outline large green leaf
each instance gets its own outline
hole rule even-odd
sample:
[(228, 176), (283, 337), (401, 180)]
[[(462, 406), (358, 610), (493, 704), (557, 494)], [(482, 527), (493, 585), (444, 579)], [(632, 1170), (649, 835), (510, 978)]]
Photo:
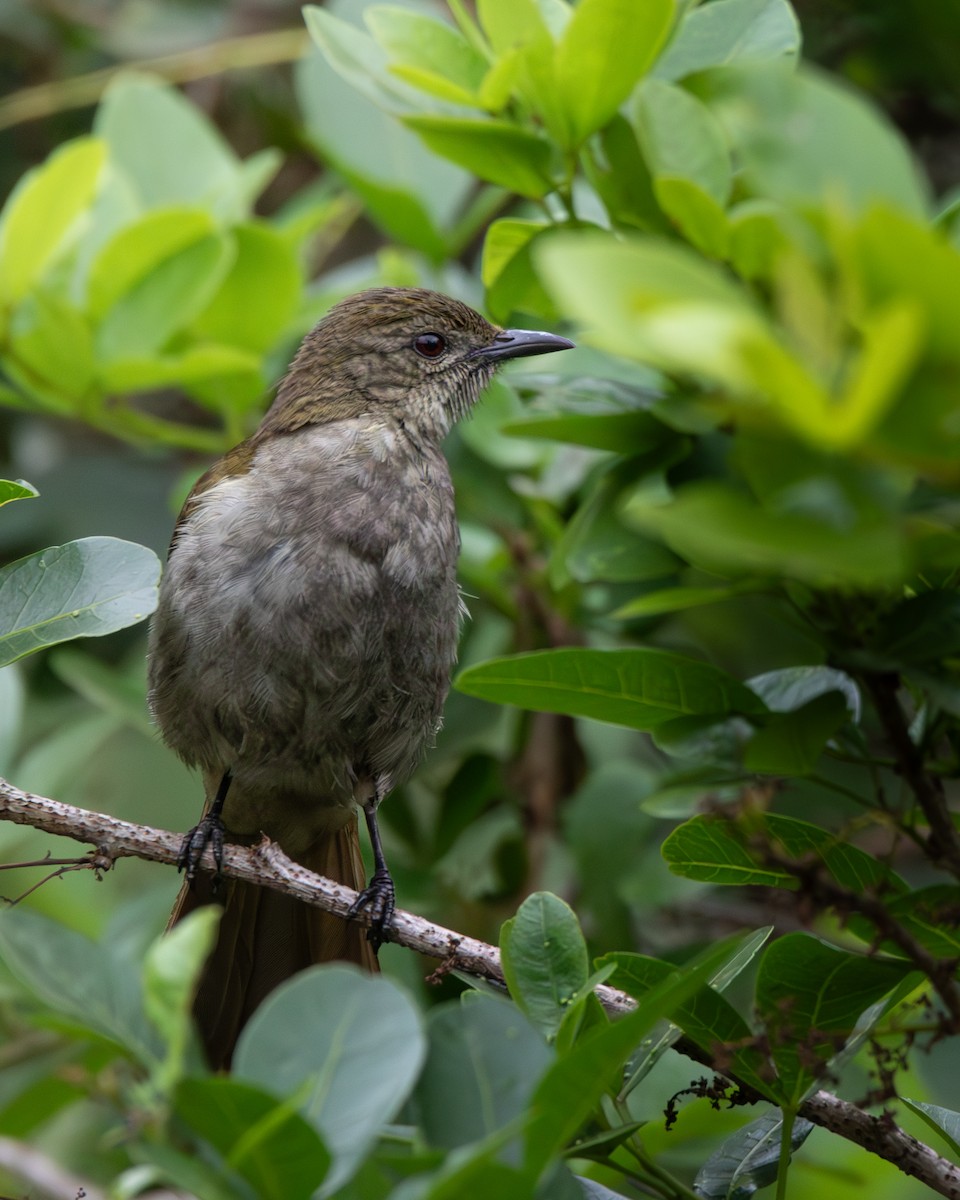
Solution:
[(81, 138), (67, 144), (54, 153), (46, 163), (27, 174), (10, 196), (2, 215), (0, 229), (0, 296), (8, 302), (16, 302), (27, 293), (66, 246), (69, 239), (79, 235), (77, 219), (90, 204), (105, 160), (106, 148), (102, 140), (92, 138)]
[(572, 130), (574, 143), (578, 143), (607, 123), (617, 112), (656, 57), (665, 41), (674, 17), (673, 0), (647, 0), (640, 6), (633, 0), (579, 0), (556, 51), (556, 77), (562, 100)]
[(900, 878), (875, 857), (839, 839), (836, 834), (813, 824), (776, 814), (756, 814), (741, 824), (728, 818), (709, 814), (698, 815), (674, 830), (663, 843), (662, 854), (672, 870), (685, 877), (715, 884), (797, 887), (797, 874), (779, 865), (764, 863), (762, 853), (751, 848), (751, 840), (769, 839), (778, 854), (802, 864), (812, 856), (819, 858), (841, 886), (856, 892), (883, 884), (892, 894), (906, 891), (906, 886)]
[(8, 368), (23, 371), (34, 388), (39, 380), (70, 403), (85, 397), (94, 379), (94, 340), (87, 316), (72, 305), (59, 293), (39, 288), (24, 297), (11, 316), (9, 329)]
[(791, 933), (770, 944), (760, 961), (756, 985), (756, 1007), (765, 1021), (780, 1082), (791, 1106), (796, 1107), (818, 1079), (817, 1064), (825, 1064), (852, 1034), (862, 1013), (903, 981), (913, 968), (911, 964), (852, 954), (828, 945), (806, 933)]
[[(773, 1110), (752, 1121), (727, 1138), (699, 1169), (695, 1182), (696, 1195), (706, 1200), (748, 1200), (757, 1191), (775, 1182), (779, 1172), (784, 1115), (778, 1110)], [(813, 1123), (796, 1117), (791, 1130), (791, 1151), (797, 1151), (815, 1127)]]
[(429, 1053), (416, 1090), (416, 1099), (428, 1144), (453, 1149), (495, 1135), (523, 1115), (538, 1081), (555, 1057), (528, 1019), (515, 1006), (498, 997), (468, 993), (462, 999), (433, 1009), (428, 1017)]
[(469, 695), (541, 711), (567, 713), (648, 730), (672, 718), (685, 715), (763, 712), (765, 707), (756, 695), (717, 667), (667, 651), (648, 649), (603, 650), (581, 649), (558, 649), (496, 659), (466, 670), (457, 677), (456, 687)]
[(814, 770), (828, 740), (848, 719), (848, 708), (844, 697), (839, 692), (830, 692), (811, 699), (793, 711), (775, 714), (752, 738), (744, 754), (744, 767), (751, 772), (789, 777), (807, 775)]
[(0, 666), (50, 645), (77, 637), (100, 636), (139, 622), (154, 610), (161, 564), (153, 552), (145, 547), (109, 537), (93, 537), (46, 549), (0, 569)]
[(349, 967), (328, 965), (304, 971), (276, 989), (258, 1009), (241, 1034), (233, 1063), (233, 1077), (253, 1083), (282, 1098), (297, 1094), (299, 1111), (321, 1136), (334, 1161), (319, 1196), (327, 1196), (341, 1187), (354, 1173), (383, 1126), (393, 1118), (412, 1087), (424, 1058), (425, 1042), (419, 1014), (404, 991), (385, 977), (371, 977)]
[(679, 178), (689, 180), (723, 206), (729, 198), (732, 186), (732, 166), (722, 129), (705, 105), (684, 89), (653, 79), (645, 81), (638, 91), (633, 109), (644, 154), (656, 181)]

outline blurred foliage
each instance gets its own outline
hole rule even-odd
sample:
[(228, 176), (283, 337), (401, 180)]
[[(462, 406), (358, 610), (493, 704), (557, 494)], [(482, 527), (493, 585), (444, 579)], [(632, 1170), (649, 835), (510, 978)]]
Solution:
[[(386, 947), (384, 978), (363, 978), (344, 967), (303, 974), (271, 997), (246, 1030), (230, 1078), (207, 1075), (188, 1018), (192, 980), (213, 934), (208, 915), (155, 940), (174, 889), (169, 871), (129, 863), (95, 890), (80, 872), (39, 889), (0, 922), (0, 1132), (24, 1139), (106, 1194), (125, 1198), (162, 1183), (204, 1197), (747, 1196), (779, 1179), (779, 1194), (842, 1185), (848, 1195), (906, 1197), (926, 1193), (893, 1167), (811, 1127), (796, 1111), (823, 1084), (882, 1106), (948, 1157), (954, 1155), (960, 845), (951, 809), (960, 772), (960, 155), (954, 70), (960, 39), (952, 7), (813, 0), (798, 6), (813, 54), (833, 73), (799, 63), (801, 35), (787, 0), (451, 0), (450, 7), (337, 2), (304, 13), (314, 44), (291, 68), (238, 68), (289, 54), (264, 38), (300, 24), (288, 5), (146, 3), (90, 6), (82, 23), (65, 9), (0, 9), (4, 69), (42, 87), (43, 124), (19, 125), (0, 101), (17, 171), (0, 219), (0, 430), (11, 480), (27, 475), (41, 497), (1, 514), (0, 624), (11, 658), (62, 637), (106, 630), (94, 583), (119, 580), (131, 593), (114, 615), (118, 629), (149, 608), (148, 553), (91, 566), (91, 597), (76, 602), (77, 557), (35, 572), (47, 541), (164, 546), (174, 509), (203, 463), (253, 428), (299, 337), (340, 296), (374, 282), (434, 286), (485, 307), (499, 322), (567, 323), (581, 347), (546, 363), (526, 360), (496, 384), (448, 446), (463, 532), (462, 576), (472, 614), (440, 744), (413, 782), (383, 808), (388, 852), (403, 904), (447, 925), (497, 941), (514, 1003), (449, 981), (426, 992), (420, 963)], [(156, 825), (185, 828), (200, 786), (155, 743), (145, 709), (140, 633), (55, 649), (0, 670), (0, 767), (19, 786)], [(698, 1090), (689, 1061), (666, 1053), (681, 1033), (770, 1102), (757, 1113)], [(7, 579), (44, 577), (55, 593), (18, 624)], [(111, 78), (91, 121), (71, 80), (130, 61)], [(0, 827), (5, 861), (41, 858), (49, 838)], [(599, 981), (638, 1001), (630, 1016), (611, 1023), (591, 993)], [(0, 482), (0, 500), (31, 499), (34, 489)], [(209, 77), (188, 56), (207, 42)]]

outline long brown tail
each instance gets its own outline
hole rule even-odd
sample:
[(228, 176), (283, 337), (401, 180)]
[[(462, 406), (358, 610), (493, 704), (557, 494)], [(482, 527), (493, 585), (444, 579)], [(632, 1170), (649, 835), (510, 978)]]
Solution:
[[(216, 945), (201, 974), (193, 1011), (212, 1068), (228, 1068), (241, 1029), (264, 998), (277, 986), (297, 972), (313, 964), (338, 960), (356, 963), (373, 972), (380, 969), (364, 928), (272, 890), (234, 879), (224, 881), (215, 897), (209, 875), (181, 888), (167, 928), (200, 906), (215, 901), (225, 906)], [(323, 835), (299, 860), (306, 868), (360, 891), (365, 885), (357, 824), (353, 820), (339, 830)]]

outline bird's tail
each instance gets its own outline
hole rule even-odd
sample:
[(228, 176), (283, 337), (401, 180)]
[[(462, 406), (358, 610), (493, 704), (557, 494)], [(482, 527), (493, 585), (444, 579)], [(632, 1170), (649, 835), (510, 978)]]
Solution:
[[(216, 944), (203, 969), (192, 1009), (212, 1068), (228, 1068), (238, 1036), (255, 1009), (272, 990), (295, 973), (314, 964), (337, 960), (355, 963), (371, 971), (379, 970), (374, 950), (367, 939), (365, 928), (275, 891), (235, 879), (224, 880), (214, 896), (211, 877), (204, 875), (181, 888), (167, 928), (201, 905), (217, 901), (224, 907)], [(299, 863), (310, 870), (360, 891), (366, 885), (356, 820), (352, 819), (348, 824), (319, 838), (308, 851), (297, 855)]]

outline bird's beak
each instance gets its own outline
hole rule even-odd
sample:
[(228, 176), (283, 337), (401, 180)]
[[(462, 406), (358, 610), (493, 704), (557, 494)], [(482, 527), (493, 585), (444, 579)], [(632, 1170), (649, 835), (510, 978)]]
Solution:
[(574, 343), (568, 339), (548, 332), (517, 329), (507, 329), (499, 332), (491, 344), (474, 351), (474, 356), (494, 361), (544, 354), (574, 348)]

